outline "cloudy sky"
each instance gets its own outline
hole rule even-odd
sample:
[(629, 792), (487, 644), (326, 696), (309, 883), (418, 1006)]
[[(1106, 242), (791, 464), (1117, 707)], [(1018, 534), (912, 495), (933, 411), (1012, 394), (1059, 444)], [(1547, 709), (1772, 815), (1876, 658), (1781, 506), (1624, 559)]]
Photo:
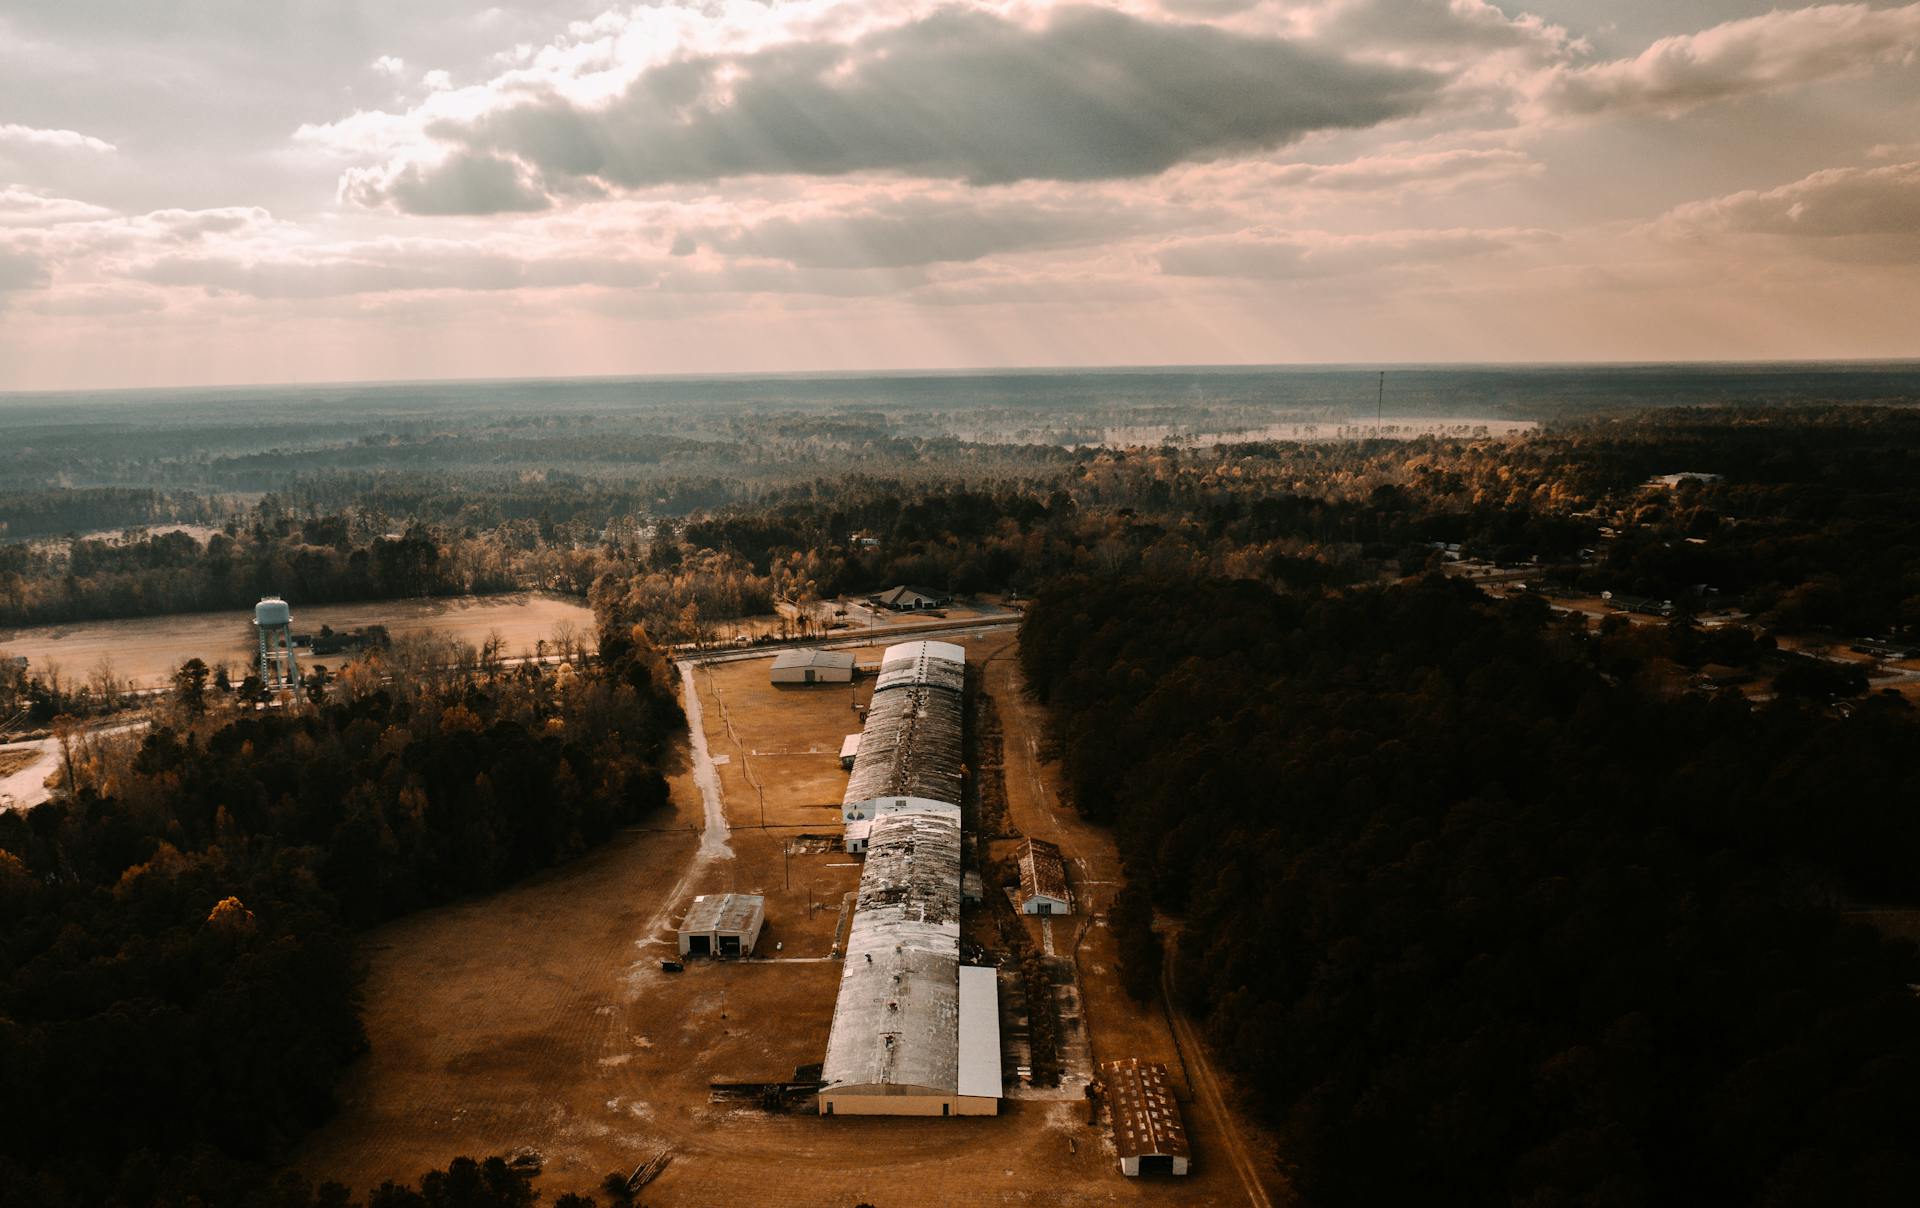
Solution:
[(1920, 2), (1775, 7), (1734, 0), (1131, 0), (1103, 5), (987, 0), (720, 0), (613, 5), (592, 0), (0, 0), (0, 389), (435, 377), (1153, 363), (1910, 357), (1920, 345)]

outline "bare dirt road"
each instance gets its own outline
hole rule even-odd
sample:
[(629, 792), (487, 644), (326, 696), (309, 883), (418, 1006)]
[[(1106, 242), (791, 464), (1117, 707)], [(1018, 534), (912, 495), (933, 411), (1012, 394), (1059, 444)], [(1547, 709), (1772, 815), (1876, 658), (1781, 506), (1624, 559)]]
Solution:
[(46, 799), (48, 794), (44, 781), (55, 769), (56, 739), (47, 738), (0, 746), (0, 810), (30, 807)]
[(1220, 1149), (1238, 1177), (1250, 1204), (1258, 1208), (1272, 1208), (1272, 1201), (1266, 1189), (1262, 1175), (1235, 1114), (1229, 1110), (1221, 1080), (1196, 1028), (1187, 1016), (1171, 1008), (1173, 997), (1168, 964), (1162, 964), (1161, 989), (1169, 1005), (1168, 1017), (1178, 1035), (1184, 1068), (1195, 1097), (1221, 1125), (1216, 1138)]
[(1271, 1208), (1276, 1195), (1285, 1202), (1289, 1192), (1276, 1164), (1272, 1140), (1249, 1124), (1237, 1109), (1231, 1083), (1211, 1065), (1192, 1022), (1154, 1003), (1139, 1003), (1126, 995), (1117, 975), (1118, 956), (1104, 915), (1122, 884), (1120, 857), (1111, 830), (1085, 820), (1060, 800), (1057, 766), (1042, 758), (1043, 712), (1025, 693), (1016, 658), (1017, 642), (1011, 635), (981, 640), (984, 689), (993, 695), (1005, 730), (1006, 787), (1013, 823), (1023, 834), (1057, 843), (1067, 866), (1076, 917), (1051, 921), (1056, 928), (1073, 927), (1073, 951), (1095, 1061), (1135, 1057), (1162, 1062), (1192, 1090), (1182, 1107), (1194, 1149), (1194, 1179), (1203, 1180), (1213, 1203), (1242, 1199), (1258, 1208)]

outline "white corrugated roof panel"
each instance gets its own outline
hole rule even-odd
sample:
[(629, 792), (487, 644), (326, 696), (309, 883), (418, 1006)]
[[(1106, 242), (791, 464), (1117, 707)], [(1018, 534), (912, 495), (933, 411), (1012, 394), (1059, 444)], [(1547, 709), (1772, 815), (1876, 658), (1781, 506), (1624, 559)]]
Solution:
[(813, 668), (851, 669), (855, 663), (855, 656), (851, 653), (810, 649), (796, 649), (783, 652), (775, 657), (772, 665), (775, 670)]
[(966, 659), (964, 648), (948, 643), (927, 640), (895, 644), (886, 648), (882, 656), (881, 670), (875, 685), (876, 694), (898, 687), (937, 687), (958, 695), (964, 688)]
[(1001, 1052), (999, 1031), (997, 970), (989, 967), (963, 966), (959, 969), (958, 1095), (998, 1098), (1002, 1092)]

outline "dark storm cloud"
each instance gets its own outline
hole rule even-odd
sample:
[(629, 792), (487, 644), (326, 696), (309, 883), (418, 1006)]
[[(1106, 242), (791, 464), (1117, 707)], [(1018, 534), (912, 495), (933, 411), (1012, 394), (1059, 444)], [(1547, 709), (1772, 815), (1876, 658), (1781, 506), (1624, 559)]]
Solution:
[[(431, 133), (479, 154), (509, 154), (538, 170), (553, 188), (584, 179), (629, 188), (758, 174), (835, 175), (873, 170), (986, 184), (1036, 179), (1083, 181), (1148, 176), (1180, 163), (1276, 147), (1318, 130), (1367, 127), (1418, 111), (1434, 97), (1444, 81), (1427, 71), (1359, 63), (1325, 50), (1191, 24), (1152, 22), (1107, 10), (1063, 9), (1039, 30), (978, 12), (947, 10), (849, 45), (788, 45), (745, 55), (690, 58), (647, 71), (613, 104), (593, 109), (552, 96), (517, 104), (468, 124), (441, 123)], [(418, 196), (434, 196), (436, 168), (417, 180)], [(385, 195), (402, 209), (418, 204), (397, 186)]]

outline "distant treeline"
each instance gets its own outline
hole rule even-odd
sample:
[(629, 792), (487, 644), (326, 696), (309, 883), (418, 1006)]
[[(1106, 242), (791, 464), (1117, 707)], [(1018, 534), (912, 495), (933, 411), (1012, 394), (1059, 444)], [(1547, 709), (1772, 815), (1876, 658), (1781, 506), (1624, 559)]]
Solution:
[[(821, 594), (863, 590), (893, 578), (961, 591), (1010, 586), (1030, 591), (1042, 578), (1094, 562), (1109, 570), (1230, 574), (1305, 589), (1418, 573), (1453, 553), (1519, 567), (1540, 563), (1542, 580), (1575, 589), (1669, 598), (1682, 613), (1737, 605), (1769, 625), (1857, 634), (1920, 632), (1920, 410), (1878, 407), (1653, 411), (1507, 441), (1435, 439), (1317, 444), (1266, 442), (1211, 448), (1081, 452), (1053, 478), (922, 489), (881, 477), (796, 485), (686, 526), (686, 541), (739, 555), (762, 574), (798, 559)], [(1721, 476), (1665, 489), (1644, 486), (1657, 475), (1690, 471)], [(857, 532), (881, 538), (874, 551), (849, 545)]]
[(0, 490), (0, 541), (13, 541), (61, 534), (119, 530), (171, 523), (222, 524), (235, 509), (203, 494), (188, 491), (125, 487), (83, 487), (54, 489)]
[(251, 510), (246, 523), (233, 523), (203, 541), (182, 532), (53, 543), (0, 545), (0, 627), (249, 608), (264, 595), (279, 595), (306, 604), (508, 592), (536, 586), (584, 595), (604, 566), (602, 555), (533, 520), (506, 525), (478, 534), (414, 523), (390, 533), (369, 513), (296, 515), (271, 500)]
[[(351, 947), (354, 930), (435, 902), (496, 888), (585, 851), (663, 803), (662, 751), (683, 723), (666, 663), (621, 622), (601, 634), (599, 665), (470, 675), (444, 673), (346, 676), (315, 706), (261, 713), (207, 693), (191, 678), (129, 759), (75, 738), (62, 797), (25, 813), (0, 813), (0, 1204), (60, 1208), (88, 1205), (306, 1205), (308, 1188), (267, 1179), (292, 1142), (331, 1112), (336, 1078), (366, 1044), (357, 1015), (358, 967)], [(368, 1201), (379, 1208), (493, 1201), (408, 1198), (393, 1192)]]
[[(1177, 994), (1253, 1092), (1306, 1203), (1904, 1205), (1920, 1201), (1920, 998), (1920, 954), (1839, 916), (1831, 904), (1858, 896), (1920, 897), (1919, 723), (1897, 696), (1872, 696), (1846, 720), (1786, 698), (1756, 709), (1735, 695), (1661, 695), (1617, 674), (1629, 632), (1586, 636), (1532, 599), (1505, 604), (1441, 579), (1322, 598), (1280, 595), (1261, 583), (1203, 578), (1081, 577), (1051, 585), (1031, 608), (1020, 645), (1028, 680), (1051, 708), (1077, 808), (1116, 827), (1130, 883), (1183, 922), (1168, 946)], [(1127, 981), (1148, 993), (1157, 950), (1146, 903), (1130, 897), (1113, 911)]]
[[(1413, 574), (1455, 555), (1531, 567), (1548, 583), (1670, 600), (1682, 613), (1737, 605), (1766, 625), (1856, 635), (1920, 632), (1920, 411), (1890, 406), (1653, 410), (1507, 440), (1447, 438), (1080, 450), (871, 436), (827, 417), (702, 420), (742, 452), (739, 473), (677, 471), (672, 477), (483, 463), (431, 471), (315, 470), (225, 523), (230, 539), (195, 554), (182, 539), (0, 548), (0, 625), (231, 607), (265, 590), (312, 602), (544, 586), (577, 593), (612, 573), (663, 638), (711, 622), (772, 606), (914, 582), (961, 593), (1034, 587), (1064, 571), (1224, 574), (1308, 590)], [(1692, 470), (1720, 478), (1645, 489), (1653, 476)], [(584, 439), (563, 423), (554, 440)]]

